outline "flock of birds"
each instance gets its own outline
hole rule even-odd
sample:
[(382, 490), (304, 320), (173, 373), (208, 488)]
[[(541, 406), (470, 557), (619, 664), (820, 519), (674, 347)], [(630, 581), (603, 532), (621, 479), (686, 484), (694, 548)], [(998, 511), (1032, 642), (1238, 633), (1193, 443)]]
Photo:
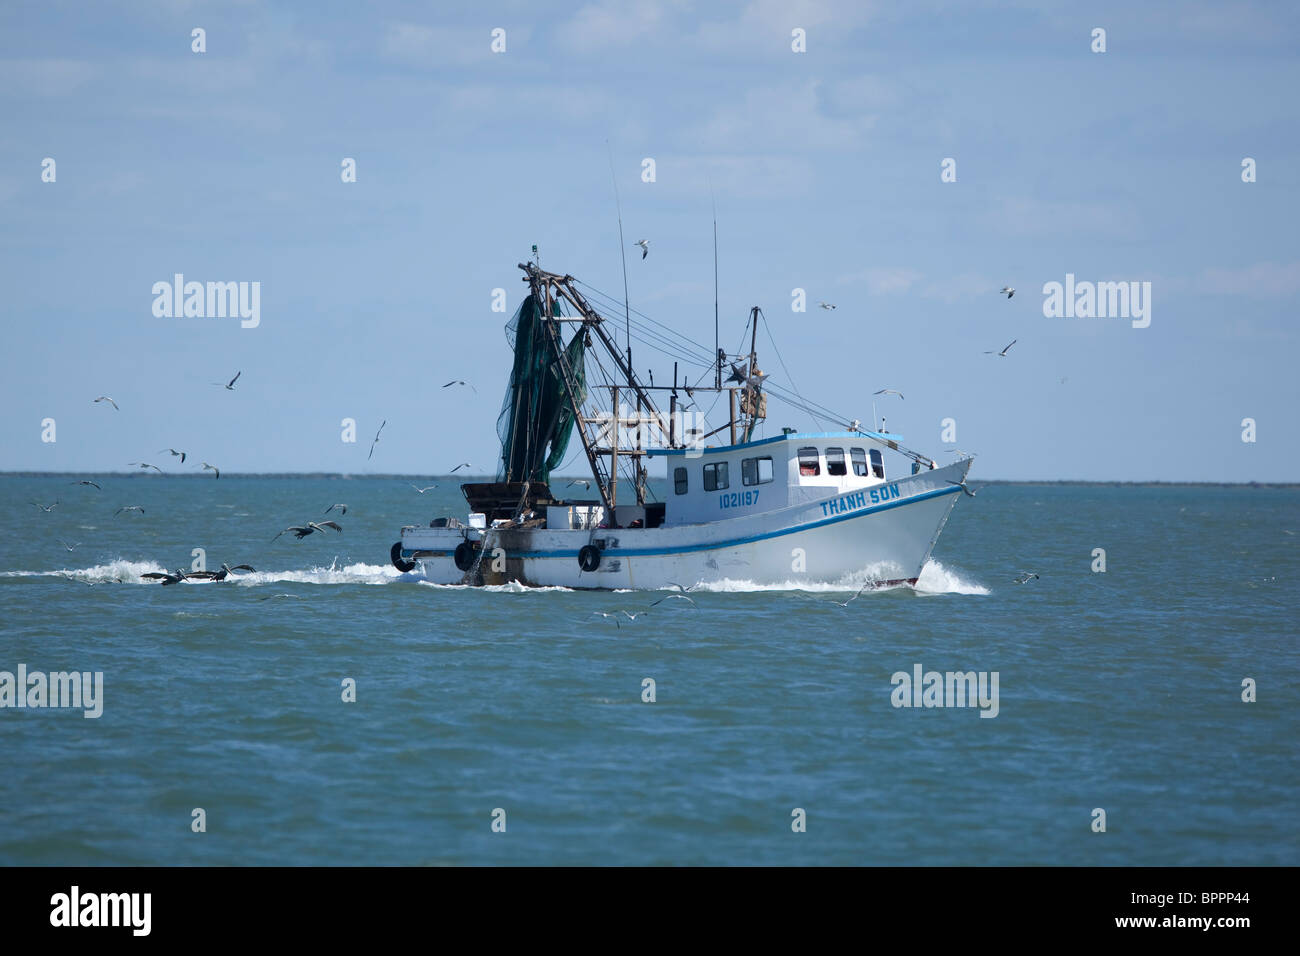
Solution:
[(669, 587), (674, 588), (673, 592), (652, 602), (647, 609), (634, 612), (622, 609), (613, 612), (595, 611), (591, 612), (591, 616), (614, 622), (617, 628), (621, 629), (623, 617), (627, 619), (630, 623), (649, 613), (650, 609), (669, 600), (679, 600), (687, 602), (693, 607), (699, 607), (688, 593), (699, 585), (687, 587), (677, 583), (671, 583)]
[[(223, 566), (220, 571), (182, 571), (143, 574), (143, 578), (158, 580), (166, 586), (188, 580), (224, 581), (233, 570), (256, 570), (248, 565)], [(285, 534), (293, 534), (297, 540), (328, 530), (343, 532), (343, 526), (332, 519), (287, 527), (270, 539), (274, 541)], [(767, 377), (766, 373), (733, 364), (729, 381), (761, 380)], [(620, 614), (631, 622), (649, 612), (648, 608), (635, 614), (626, 610), (592, 613), (621, 626)], [(685, 600), (694, 606), (695, 602), (685, 593), (691, 589), (674, 583), (675, 592), (652, 603), (650, 608), (671, 599)], [(387, 422), (384, 418), (370, 444), (367, 461), (371, 460)], [(158, 451), (178, 458), (183, 465), (189, 456), (188, 452), (169, 447)], [(240, 369), (229, 381), (210, 384), (232, 392), (242, 373)], [(128, 462), (130, 466), (163, 474), (163, 470), (152, 462)], [(464, 380), (451, 380), (441, 388), (468, 387), (477, 395), (477, 387)], [(1005, 357), (1018, 340), (1014, 339), (1000, 350), (987, 350), (984, 354)], [(126, 505), (114, 512), (114, 516), (126, 513), (145, 513), (145, 508), (135, 505)], [(106, 403), (120, 412), (117, 402), (110, 396), (102, 395), (93, 399), (93, 404)], [(872, 585), (865, 584), (846, 601), (833, 603), (840, 607), (846, 607)], [(220, 480), (220, 468), (203, 460), (200, 464), (200, 471), (213, 471), (215, 479)], [(894, 395), (905, 401), (903, 392), (890, 388), (881, 388), (873, 396)], [(1014, 583), (1022, 584), (1040, 576), (1033, 572), (1020, 572)], [(948, 483), (956, 485), (968, 496), (975, 497), (976, 492), (968, 487), (964, 479)], [(648, 255), (650, 240), (642, 238), (634, 243), (641, 249), (643, 261)], [(57, 500), (48, 506), (32, 501), (34, 506), (46, 513), (52, 512), (61, 502)], [(325, 515), (336, 510), (342, 515), (347, 513), (347, 504), (337, 503), (326, 509)], [(411, 488), (421, 495), (437, 488), (437, 484), (420, 487), (411, 483)], [(81, 479), (70, 484), (103, 489), (95, 481)], [(590, 488), (590, 479), (576, 479), (569, 482), (568, 487), (579, 486)], [(1017, 290), (1005, 285), (999, 292), (1011, 300)], [(461, 462), (451, 469), (452, 474), (474, 466), (468, 462)], [(819, 301), (819, 308), (829, 311), (838, 308), (834, 303)], [(861, 420), (855, 420), (847, 426), (850, 431), (860, 430)], [(76, 545), (64, 541), (65, 550), (72, 551)]]

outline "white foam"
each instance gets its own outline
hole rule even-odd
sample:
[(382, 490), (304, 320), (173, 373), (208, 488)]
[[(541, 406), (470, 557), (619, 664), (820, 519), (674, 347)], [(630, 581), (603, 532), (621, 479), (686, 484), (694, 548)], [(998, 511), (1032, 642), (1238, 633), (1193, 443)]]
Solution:
[(418, 583), (424, 586), (437, 589), (462, 590), (466, 589), (494, 593), (507, 593), (522, 594), (529, 593), (570, 592), (574, 589), (561, 586), (530, 586), (514, 581), (499, 585), (491, 585), (479, 586), (460, 584), (443, 584), (432, 582), (422, 579), (418, 579)]
[(923, 594), (942, 594), (987, 595), (991, 592), (986, 587), (962, 577), (956, 572), (946, 568), (939, 562), (930, 559), (923, 568), (915, 587), (916, 592)]
[[(741, 579), (728, 579), (697, 584), (692, 590), (726, 593), (777, 591), (797, 591), (813, 593), (830, 593), (857, 592), (863, 584), (872, 581), (897, 579), (900, 575), (897, 568), (886, 565), (874, 565), (848, 575), (836, 582), (814, 582), (792, 579), (779, 583), (761, 584)], [(877, 586), (864, 593), (893, 591), (907, 588), (919, 594), (950, 594), (987, 595), (989, 591), (977, 583), (966, 580), (956, 573), (945, 568), (937, 561), (931, 560), (924, 566), (915, 586), (903, 584)]]
[(140, 574), (154, 572), (161, 572), (165, 570), (162, 566), (152, 561), (134, 561), (119, 559), (108, 563), (81, 569), (62, 569), (51, 571), (12, 571), (0, 572), (0, 576), (11, 577), (59, 577), (94, 584), (110, 582), (127, 583), (153, 583), (141, 580)]

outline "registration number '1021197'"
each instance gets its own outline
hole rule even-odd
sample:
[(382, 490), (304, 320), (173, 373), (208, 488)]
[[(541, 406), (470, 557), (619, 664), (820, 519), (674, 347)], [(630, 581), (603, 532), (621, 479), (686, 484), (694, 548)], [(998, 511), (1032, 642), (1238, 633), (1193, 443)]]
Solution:
[(759, 491), (755, 490), (753, 491), (735, 492), (727, 494), (723, 494), (719, 496), (721, 509), (741, 507), (748, 507), (756, 504), (759, 497)]

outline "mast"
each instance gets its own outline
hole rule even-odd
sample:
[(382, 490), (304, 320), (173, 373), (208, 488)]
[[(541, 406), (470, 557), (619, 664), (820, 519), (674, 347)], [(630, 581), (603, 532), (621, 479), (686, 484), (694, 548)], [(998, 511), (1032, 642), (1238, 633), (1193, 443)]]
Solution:
[[(636, 407), (657, 424), (664, 435), (670, 433), (671, 428), (644, 385), (639, 382), (630, 363), (630, 350), (621, 350), (604, 329), (604, 320), (575, 288), (573, 276), (550, 273), (531, 264), (518, 265), (524, 270), (535, 300), (547, 304), (542, 326), (546, 329), (545, 341), (552, 359), (560, 369), (567, 400), (604, 503), (612, 517), (617, 485), (617, 467), (619, 457), (632, 459), (638, 504), (644, 504), (645, 480), (646, 471), (642, 462), (646, 451), (642, 448), (619, 448), (618, 431), (622, 422), (618, 407), (620, 390), (629, 403), (634, 395)], [(575, 374), (569, 366), (558, 330), (560, 323), (574, 323), (582, 326), (579, 332), (597, 340), (616, 365), (610, 382), (612, 417), (606, 421), (604, 430), (599, 430), (600, 419), (587, 416), (583, 411)], [(554, 316), (551, 304), (563, 299), (579, 314), (575, 316)], [(602, 446), (599, 440), (607, 435), (613, 427), (613, 439)], [(609, 457), (609, 472), (601, 466), (604, 457)]]

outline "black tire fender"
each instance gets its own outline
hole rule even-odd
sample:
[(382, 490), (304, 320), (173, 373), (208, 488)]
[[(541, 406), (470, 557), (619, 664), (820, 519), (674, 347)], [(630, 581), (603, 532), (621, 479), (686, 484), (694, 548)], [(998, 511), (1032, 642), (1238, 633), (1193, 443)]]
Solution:
[(477, 554), (476, 549), (467, 541), (462, 541), (456, 548), (454, 552), (454, 561), (456, 566), (460, 571), (465, 572), (469, 571), (473, 567)]
[(401, 572), (406, 573), (412, 571), (416, 566), (415, 562), (404, 560), (401, 555), (402, 549), (402, 543), (399, 541), (393, 544), (390, 553), (390, 560), (394, 567)]
[(578, 553), (578, 561), (581, 569), (586, 572), (593, 572), (597, 570), (600, 564), (601, 558), (601, 551), (593, 545), (586, 545), (581, 548)]

